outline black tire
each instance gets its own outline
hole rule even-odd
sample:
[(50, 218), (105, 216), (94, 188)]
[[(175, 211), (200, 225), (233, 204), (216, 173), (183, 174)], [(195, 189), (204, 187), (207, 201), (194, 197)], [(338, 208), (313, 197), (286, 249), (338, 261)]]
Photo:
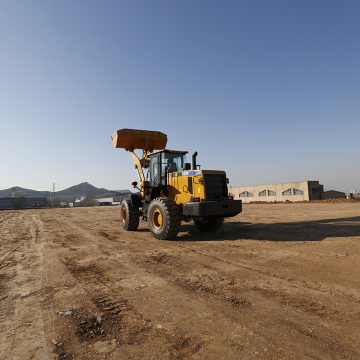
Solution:
[(216, 231), (223, 225), (224, 219), (225, 218), (217, 218), (215, 219), (208, 219), (204, 221), (195, 221), (195, 225), (199, 230), (204, 231)]
[(179, 206), (172, 199), (165, 197), (160, 197), (153, 200), (150, 204), (148, 211), (148, 222), (150, 230), (153, 236), (158, 239), (162, 240), (175, 238), (179, 231), (181, 223), (181, 215)]
[(121, 204), (120, 212), (122, 227), (127, 231), (132, 231), (137, 230), (137, 229), (139, 225), (139, 219), (140, 215), (139, 210), (138, 208), (134, 208), (131, 203), (131, 199), (124, 199)]

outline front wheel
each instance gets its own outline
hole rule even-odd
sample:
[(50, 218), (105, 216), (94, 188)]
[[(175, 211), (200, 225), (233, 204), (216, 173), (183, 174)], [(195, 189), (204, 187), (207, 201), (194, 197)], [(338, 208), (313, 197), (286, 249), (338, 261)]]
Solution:
[(127, 231), (132, 231), (137, 230), (137, 229), (139, 225), (139, 218), (140, 214), (138, 208), (134, 208), (131, 203), (131, 199), (124, 199), (121, 204), (120, 212), (121, 216), (121, 221), (123, 228)]
[(202, 221), (195, 221), (195, 225), (199, 230), (204, 231), (215, 231), (219, 229), (223, 224), (224, 220), (224, 218), (218, 218), (214, 219), (209, 219)]
[(161, 240), (170, 239), (176, 237), (179, 231), (181, 223), (181, 216), (179, 207), (172, 199), (165, 197), (154, 199), (150, 204), (148, 211), (148, 219), (149, 227), (151, 232), (154, 237)]

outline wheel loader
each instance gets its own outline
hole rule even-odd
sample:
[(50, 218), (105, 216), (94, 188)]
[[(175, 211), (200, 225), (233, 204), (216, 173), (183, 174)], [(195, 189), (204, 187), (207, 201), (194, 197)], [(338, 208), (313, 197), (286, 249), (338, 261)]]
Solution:
[[(111, 138), (114, 148), (123, 148), (131, 154), (140, 178), (140, 184), (134, 181), (132, 185), (139, 190), (140, 194), (132, 194), (131, 198), (125, 199), (121, 202), (120, 214), (122, 226), (127, 231), (134, 231), (138, 228), (140, 218), (148, 223), (151, 232), (154, 237), (161, 240), (166, 239), (171, 239), (177, 236), (182, 221), (194, 221), (196, 227), (202, 231), (215, 231), (222, 225), (224, 218), (234, 216), (242, 212), (242, 202), (228, 195), (227, 179), (225, 171), (201, 170), (196, 161), (197, 151), (192, 156), (192, 164), (186, 162), (187, 151), (166, 150), (167, 135), (161, 132), (131, 129), (116, 130)], [(133, 152), (139, 148), (143, 153), (141, 159)]]

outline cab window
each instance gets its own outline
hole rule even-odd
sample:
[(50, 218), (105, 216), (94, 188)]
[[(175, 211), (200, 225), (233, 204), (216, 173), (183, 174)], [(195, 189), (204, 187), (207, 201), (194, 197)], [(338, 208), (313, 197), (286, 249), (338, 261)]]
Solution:
[(167, 152), (163, 152), (161, 155), (161, 170), (162, 174), (183, 171), (183, 165), (186, 161), (186, 155), (184, 154), (173, 153)]

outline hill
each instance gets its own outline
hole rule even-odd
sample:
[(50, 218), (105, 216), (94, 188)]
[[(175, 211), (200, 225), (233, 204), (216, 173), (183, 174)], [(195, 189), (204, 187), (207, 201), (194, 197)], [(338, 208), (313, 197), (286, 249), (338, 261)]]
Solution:
[(83, 183), (69, 187), (69, 188), (56, 192), (56, 195), (65, 196), (74, 196), (72, 195), (79, 196), (84, 196), (88, 194), (96, 195), (100, 195), (104, 193), (108, 192), (108, 190), (104, 188), (98, 188), (92, 185), (87, 182), (83, 182)]
[(12, 189), (14, 189), (14, 194), (17, 198), (19, 196), (30, 197), (42, 197), (46, 196), (47, 193), (48, 195), (50, 191), (38, 191), (24, 188), (16, 186), (15, 187), (7, 188), (9, 189), (0, 190), (0, 196), (3, 197), (12, 197)]
[[(78, 197), (85, 196), (89, 194), (93, 195), (100, 198), (103, 197), (109, 197), (123, 195), (126, 193), (131, 193), (131, 190), (119, 190), (115, 191), (102, 188), (98, 188), (92, 185), (87, 182), (80, 183), (82, 184), (75, 185), (63, 190), (54, 192), (56, 197), (67, 197), (69, 196), (74, 197)], [(12, 197), (12, 189), (14, 188), (14, 194), (17, 198), (18, 196), (33, 197), (41, 197), (50, 196), (50, 191), (38, 191), (30, 189), (22, 188), (17, 186), (8, 189), (0, 190), (0, 197)]]

